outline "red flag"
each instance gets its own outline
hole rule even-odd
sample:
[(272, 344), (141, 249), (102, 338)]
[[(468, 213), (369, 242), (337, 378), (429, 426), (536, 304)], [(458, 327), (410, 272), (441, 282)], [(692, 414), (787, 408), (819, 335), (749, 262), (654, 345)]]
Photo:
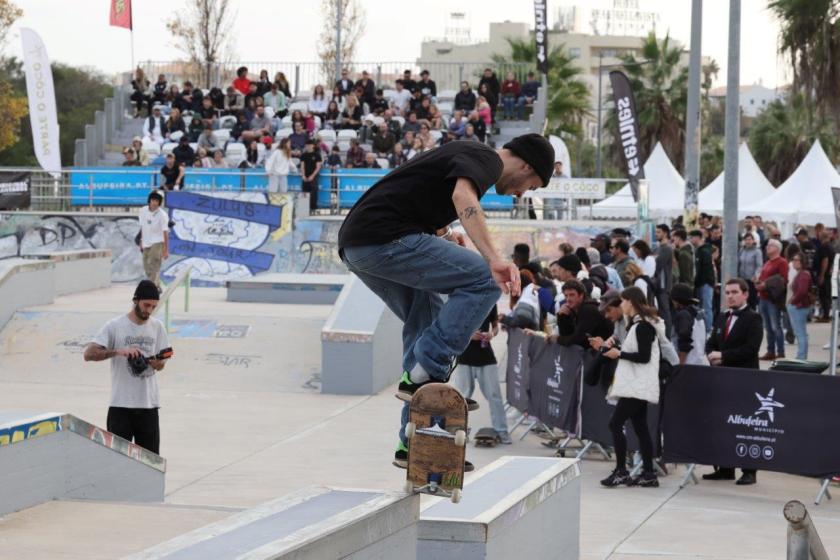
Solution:
[(112, 26), (123, 27), (132, 30), (132, 19), (131, 0), (111, 0), (110, 17), (110, 25)]

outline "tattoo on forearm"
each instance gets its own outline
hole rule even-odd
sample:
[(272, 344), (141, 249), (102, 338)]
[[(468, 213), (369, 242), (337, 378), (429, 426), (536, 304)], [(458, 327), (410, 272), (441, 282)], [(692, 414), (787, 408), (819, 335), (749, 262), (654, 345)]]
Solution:
[(461, 214), (461, 219), (466, 220), (472, 218), (476, 216), (480, 213), (480, 210), (475, 207), (471, 206), (464, 209)]

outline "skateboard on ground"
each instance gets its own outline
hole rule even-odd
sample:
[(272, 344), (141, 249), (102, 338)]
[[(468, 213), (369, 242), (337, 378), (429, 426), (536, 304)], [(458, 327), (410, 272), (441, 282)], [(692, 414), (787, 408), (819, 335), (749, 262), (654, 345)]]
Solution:
[(475, 434), (474, 439), (475, 445), (478, 447), (494, 447), (501, 442), (498, 432), (494, 428), (485, 427), (487, 428), (482, 428)]
[(415, 392), (409, 405), (409, 419), (405, 431), (408, 442), (408, 464), (405, 490), (410, 493), (417, 492), (448, 497), (455, 503), (460, 501), (463, 485), (468, 411), (466, 401), (456, 389), (444, 383), (430, 383), (421, 387)]

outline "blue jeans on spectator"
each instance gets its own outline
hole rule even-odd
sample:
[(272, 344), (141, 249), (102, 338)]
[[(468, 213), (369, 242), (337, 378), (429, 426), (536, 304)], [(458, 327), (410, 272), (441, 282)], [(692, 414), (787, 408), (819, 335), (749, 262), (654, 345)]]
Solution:
[(808, 355), (808, 343), (807, 322), (810, 311), (810, 307), (798, 308), (789, 304), (787, 306), (787, 313), (789, 318), (796, 338), (797, 346), (797, 350), (796, 359), (802, 360), (806, 360)]
[[(344, 248), (342, 258), (349, 270), (357, 275), (403, 322), (403, 370), (410, 373), (418, 363), (434, 381), (448, 381), (454, 359), (462, 354), (474, 333), (480, 326), (500, 297), (500, 290), (493, 279), (487, 264), (479, 254), (433, 235), (425, 234), (411, 234), (383, 245)], [(399, 438), (406, 445), (404, 429), (408, 419), (408, 403), (402, 409)], [(448, 296), (445, 305), (439, 293)]]
[(502, 98), (503, 110), (503, 119), (513, 119), (515, 114), (516, 97), (509, 95)]
[(697, 288), (698, 296), (700, 300), (704, 316), (703, 319), (707, 335), (710, 333), (713, 325), (714, 317), (713, 305), (714, 289), (712, 285), (704, 284)]
[(781, 311), (779, 307), (771, 301), (762, 298), (759, 302), (759, 312), (762, 318), (767, 336), (767, 352), (779, 356), (784, 356), (784, 334), (782, 328), (781, 315)]
[(498, 364), (482, 366), (458, 365), (453, 377), (453, 385), (467, 398), (471, 398), (475, 388), (476, 378), (482, 393), (487, 400), (490, 406), (491, 421), (493, 429), (500, 434), (508, 432), (507, 420), (501, 392), (498, 370)]
[(521, 120), (525, 120), (525, 113), (528, 100), (525, 96), (520, 96), (516, 102), (517, 118)]

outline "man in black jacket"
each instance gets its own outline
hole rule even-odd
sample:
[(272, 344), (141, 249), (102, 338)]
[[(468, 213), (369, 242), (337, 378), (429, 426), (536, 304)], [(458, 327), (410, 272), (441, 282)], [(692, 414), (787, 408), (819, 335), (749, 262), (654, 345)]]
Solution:
[(711, 244), (704, 243), (702, 233), (698, 230), (694, 230), (689, 233), (690, 242), (695, 247), (695, 276), (694, 281), (697, 297), (700, 301), (704, 312), (704, 321), (706, 325), (707, 334), (712, 329), (714, 288), (715, 284), (715, 271), (713, 258), (712, 254), (713, 248)]
[(472, 91), (468, 82), (465, 81), (461, 83), (461, 89), (456, 95), (454, 101), (454, 110), (458, 110), (468, 112), (474, 111), (476, 104), (476, 94)]
[(556, 341), (563, 346), (578, 345), (584, 348), (589, 347), (589, 337), (597, 337), (606, 339), (613, 335), (614, 326), (599, 310), (598, 304), (595, 300), (588, 299), (586, 289), (582, 283), (577, 280), (567, 280), (562, 288), (565, 299), (557, 314), (558, 335)]
[[(718, 314), (710, 337), (706, 346), (707, 356), (711, 365), (738, 368), (759, 369), (759, 352), (763, 338), (763, 326), (761, 317), (747, 306), (749, 291), (746, 281), (740, 278), (734, 278), (727, 281), (724, 288), (724, 294), (728, 310)], [(702, 476), (706, 480), (734, 480), (735, 476), (734, 467), (718, 467), (715, 472)], [(752, 469), (742, 469), (742, 477), (737, 481), (737, 485), (749, 485), (756, 483), (756, 471)]]

